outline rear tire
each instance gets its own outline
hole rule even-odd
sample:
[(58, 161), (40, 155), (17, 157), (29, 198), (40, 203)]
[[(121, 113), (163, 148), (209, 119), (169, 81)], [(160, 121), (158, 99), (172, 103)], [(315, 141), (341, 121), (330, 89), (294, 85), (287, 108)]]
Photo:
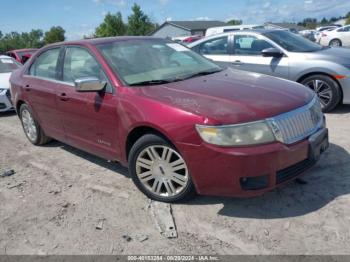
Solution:
[(337, 82), (330, 77), (325, 75), (313, 75), (308, 77), (301, 81), (301, 85), (302, 84), (311, 89), (317, 94), (320, 100), (322, 106), (322, 110), (325, 114), (331, 111), (341, 102), (341, 91), (340, 87)]
[(35, 145), (43, 145), (51, 141), (51, 140), (52, 139), (45, 135), (44, 131), (43, 130), (38, 123), (34, 118), (32, 112), (28, 106), (29, 105), (23, 104), (22, 104), (20, 108), (20, 114), (19, 114), (23, 129), (25, 134), (30, 142)]
[(140, 138), (133, 146), (129, 154), (129, 171), (133, 181), (140, 191), (144, 193), (150, 199), (162, 202), (172, 203), (182, 201), (195, 195), (195, 189), (186, 164), (185, 161), (175, 147), (167, 141), (161, 137), (153, 134), (147, 134)]
[(342, 44), (341, 40), (337, 39), (334, 39), (330, 41), (329, 46), (334, 47), (341, 47), (342, 45)]

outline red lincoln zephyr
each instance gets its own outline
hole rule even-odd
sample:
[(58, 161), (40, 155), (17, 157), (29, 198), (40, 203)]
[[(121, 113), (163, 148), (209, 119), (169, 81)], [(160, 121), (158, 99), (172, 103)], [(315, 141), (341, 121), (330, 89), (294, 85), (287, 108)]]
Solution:
[(167, 40), (148, 37), (121, 37), (117, 38), (94, 39), (50, 45), (40, 50), (19, 70), (11, 76), (12, 100), (21, 120), (26, 137), (35, 145), (45, 144), (53, 138), (106, 159), (120, 162), (129, 167), (131, 177), (138, 188), (151, 199), (168, 202), (175, 202), (190, 196), (195, 192), (205, 195), (233, 196), (237, 197), (256, 196), (294, 179), (315, 164), (324, 150), (328, 148), (328, 132), (318, 99), (314, 93), (300, 84), (259, 74), (223, 69), (183, 46)]

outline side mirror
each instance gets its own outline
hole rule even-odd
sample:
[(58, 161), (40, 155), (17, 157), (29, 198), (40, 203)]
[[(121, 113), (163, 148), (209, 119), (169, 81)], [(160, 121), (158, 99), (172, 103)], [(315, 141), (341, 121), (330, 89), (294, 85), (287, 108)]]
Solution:
[(269, 48), (262, 50), (262, 52), (261, 52), (263, 57), (274, 57), (279, 58), (277, 57), (281, 57), (285, 54), (283, 52), (276, 48)]
[(76, 91), (79, 92), (99, 92), (103, 90), (106, 87), (107, 83), (106, 81), (100, 81), (98, 78), (94, 77), (83, 77), (85, 78), (80, 78), (75, 80), (74, 82)]

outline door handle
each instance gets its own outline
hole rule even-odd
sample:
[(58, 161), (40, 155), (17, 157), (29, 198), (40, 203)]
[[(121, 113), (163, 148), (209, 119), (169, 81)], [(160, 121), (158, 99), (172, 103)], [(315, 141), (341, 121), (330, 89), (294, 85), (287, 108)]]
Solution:
[(237, 60), (231, 63), (234, 65), (243, 65), (244, 63), (239, 60)]
[(28, 83), (26, 86), (25, 84), (25, 89), (24, 87), (25, 91), (29, 92), (31, 89), (30, 90), (30, 85)]
[(66, 93), (62, 93), (58, 95), (60, 100), (63, 101), (67, 101), (70, 99), (68, 98)]

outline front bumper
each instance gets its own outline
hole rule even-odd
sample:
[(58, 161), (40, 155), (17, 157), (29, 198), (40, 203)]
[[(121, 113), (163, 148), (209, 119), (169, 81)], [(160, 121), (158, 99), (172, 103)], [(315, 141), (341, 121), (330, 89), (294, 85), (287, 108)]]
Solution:
[(198, 193), (204, 195), (208, 195), (238, 197), (251, 197), (260, 195), (292, 180), (301, 175), (318, 161), (319, 155), (325, 151), (328, 147), (328, 129), (322, 129), (308, 139), (292, 145), (285, 145), (281, 143), (242, 148), (226, 148), (209, 145), (204, 143), (198, 146), (194, 145), (182, 144), (178, 146), (186, 161)]
[(5, 112), (14, 109), (11, 100), (9, 90), (5, 90), (0, 92), (0, 112)]

